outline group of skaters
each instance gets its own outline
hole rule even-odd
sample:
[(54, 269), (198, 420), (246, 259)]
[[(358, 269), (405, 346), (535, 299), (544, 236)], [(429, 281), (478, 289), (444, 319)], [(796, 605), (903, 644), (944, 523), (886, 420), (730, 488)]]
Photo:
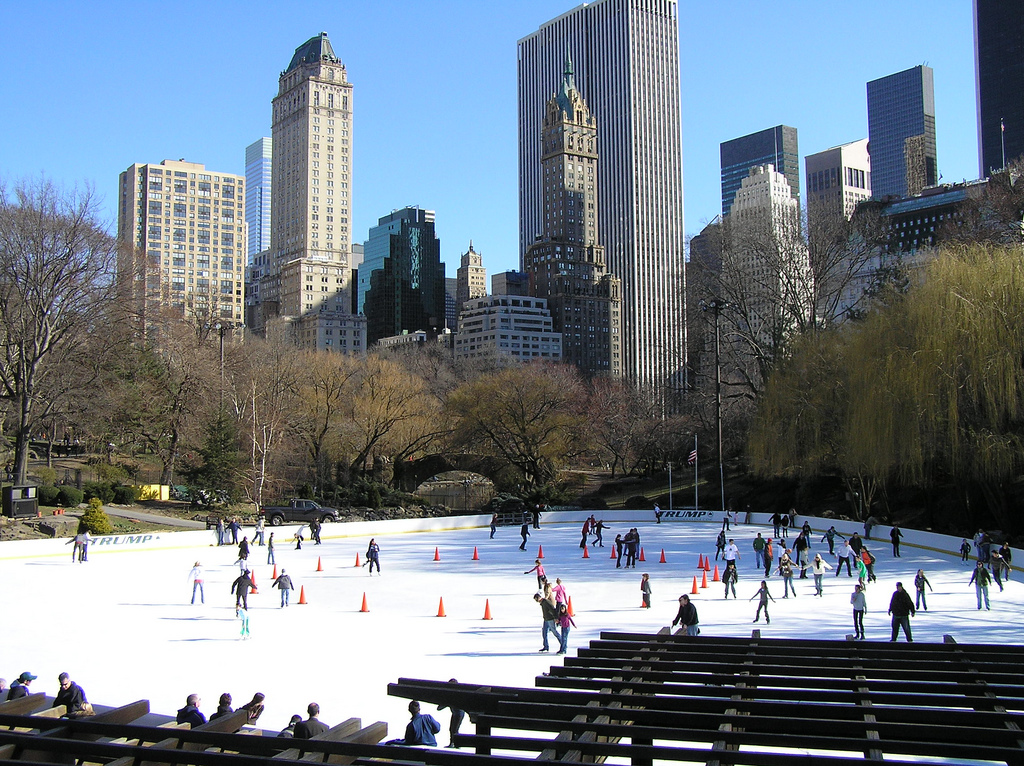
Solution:
[(569, 596), (560, 578), (556, 578), (554, 586), (549, 581), (542, 561), (538, 557), (533, 568), (526, 570), (523, 574), (536, 574), (538, 591), (532, 597), (540, 605), (542, 613), (542, 648), (538, 651), (547, 653), (550, 649), (549, 633), (554, 635), (559, 647), (556, 654), (563, 655), (567, 652), (570, 630), (576, 626), (569, 608)]
[[(82, 687), (73, 681), (67, 672), (61, 672), (58, 677), (59, 688), (52, 704), (52, 708), (63, 706), (66, 711), (62, 714), (62, 718), (75, 719), (95, 715), (95, 712)], [(39, 677), (27, 671), (21, 673), (9, 688), (6, 679), (0, 678), (0, 700), (5, 701), (14, 700), (31, 695), (31, 683)]]

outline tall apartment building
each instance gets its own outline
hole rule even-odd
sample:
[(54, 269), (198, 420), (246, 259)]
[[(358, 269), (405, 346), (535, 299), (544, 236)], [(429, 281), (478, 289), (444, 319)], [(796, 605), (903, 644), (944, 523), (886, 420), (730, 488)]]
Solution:
[(246, 220), (248, 227), (248, 259), (253, 259), (257, 254), (269, 249), (271, 245), (271, 218), (273, 142), (271, 138), (263, 137), (246, 147), (245, 153), (246, 203)]
[(352, 267), (350, 246), (352, 121), (353, 117), (352, 90), (345, 69), (324, 32), (300, 45), (279, 78), (279, 90), (272, 102), (273, 142), (270, 263), (260, 279), (260, 305), (253, 310), (256, 331), (267, 332), (268, 323), (284, 324), (287, 329), (273, 330), (300, 347), (338, 350), (339, 344), (325, 342), (337, 338), (336, 331), (346, 329), (345, 351), (363, 351), (359, 320), (353, 318)]
[(872, 177), (872, 196), (876, 198), (912, 196), (937, 183), (938, 176), (937, 165), (933, 69), (921, 65), (867, 83), (867, 105)]
[(558, 361), (561, 357), (561, 334), (553, 329), (551, 314), (544, 299), (526, 296), (491, 295), (469, 301), (460, 313), (458, 332), (455, 337), (454, 352), (455, 359), (467, 359), (498, 354), (517, 358), (525, 362), (537, 360)]
[(808, 221), (808, 236), (835, 234), (836, 229), (831, 223), (850, 219), (857, 205), (871, 197), (871, 166), (867, 139), (862, 139), (809, 155), (805, 159), (806, 185), (805, 189)]
[(571, 60), (567, 60), (560, 87), (549, 99), (542, 129), (541, 154), (545, 216), (541, 236), (527, 250), (523, 260), (524, 269), (530, 276), (532, 294), (545, 299), (552, 314), (554, 331), (562, 333), (562, 358), (588, 375), (622, 376), (621, 332), (621, 284), (618, 278), (607, 273), (604, 248), (599, 244), (597, 199), (600, 191), (597, 124), (575, 84)]
[(435, 212), (415, 207), (407, 207), (380, 218), (377, 226), (372, 228), (364, 245), (363, 263), (358, 272), (358, 310), (366, 316), (368, 346), (383, 338), (423, 330), (433, 337), (444, 331), (446, 321), (445, 286), (445, 266), (440, 260), (440, 242), (435, 233)]
[(729, 215), (735, 197), (742, 184), (749, 176), (752, 168), (770, 164), (787, 178), (791, 195), (799, 201), (800, 197), (800, 170), (797, 128), (780, 125), (725, 142), (720, 145), (722, 204), (722, 216)]
[(193, 321), (217, 320), (240, 324), (243, 319), (246, 238), (245, 179), (239, 175), (207, 170), (203, 164), (165, 159), (158, 164), (132, 164), (119, 176), (118, 239), (129, 245), (117, 265), (139, 317), (138, 333), (144, 336), (162, 311), (169, 309)]
[(457, 308), (461, 307), (466, 301), (486, 295), (486, 271), (482, 263), (482, 256), (473, 249), (473, 245), (471, 240), (467, 253), (462, 254), (460, 266), (457, 270), (457, 285), (456, 300)]
[(974, 0), (974, 28), (977, 110), (978, 116), (980, 177), (984, 178), (1024, 154), (1024, 64), (1024, 0)]
[(676, 0), (598, 0), (579, 6), (550, 21), (518, 42), (518, 85), (520, 249), (521, 259), (544, 231), (547, 217), (541, 143), (543, 124), (552, 87), (560, 81), (567, 55), (575, 62), (575, 82), (600, 122), (602, 182), (596, 208), (609, 271), (622, 280), (622, 368), (624, 377), (661, 396), (683, 390), (685, 382), (685, 258), (679, 70), (678, 8)]

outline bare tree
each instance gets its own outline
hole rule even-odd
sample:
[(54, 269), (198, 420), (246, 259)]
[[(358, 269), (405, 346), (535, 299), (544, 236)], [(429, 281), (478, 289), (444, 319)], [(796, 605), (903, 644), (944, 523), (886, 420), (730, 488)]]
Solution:
[(116, 258), (115, 240), (98, 224), (96, 199), (92, 189), (64, 191), (45, 180), (19, 182), (12, 190), (0, 186), (0, 333), (0, 395), (12, 403), (15, 436), (14, 479), (17, 484), (26, 482), (30, 440), (34, 428), (69, 390), (67, 384), (49, 388), (86, 333), (103, 330), (94, 326), (94, 318), (104, 315), (104, 306), (114, 298), (113, 266)]

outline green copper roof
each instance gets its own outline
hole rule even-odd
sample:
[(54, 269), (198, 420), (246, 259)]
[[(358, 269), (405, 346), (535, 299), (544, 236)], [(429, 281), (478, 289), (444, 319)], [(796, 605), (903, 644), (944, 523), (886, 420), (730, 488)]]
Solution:
[(289, 72), (304, 64), (311, 63), (322, 60), (326, 60), (336, 63), (340, 61), (335, 54), (328, 37), (327, 32), (321, 32), (319, 36), (311, 38), (297, 48), (285, 72)]
[(560, 109), (572, 118), (574, 112), (570, 93), (576, 90), (572, 61), (570, 56), (567, 52), (565, 67), (562, 84), (557, 96), (557, 101)]

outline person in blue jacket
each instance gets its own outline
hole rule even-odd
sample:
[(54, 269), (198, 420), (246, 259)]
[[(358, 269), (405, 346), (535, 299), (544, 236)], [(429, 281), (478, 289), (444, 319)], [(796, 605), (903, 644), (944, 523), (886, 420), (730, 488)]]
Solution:
[(435, 735), (442, 727), (431, 715), (420, 713), (420, 703), (414, 700), (410, 702), (408, 708), (412, 717), (406, 728), (404, 741), (405, 745), (420, 745), (437, 746)]

